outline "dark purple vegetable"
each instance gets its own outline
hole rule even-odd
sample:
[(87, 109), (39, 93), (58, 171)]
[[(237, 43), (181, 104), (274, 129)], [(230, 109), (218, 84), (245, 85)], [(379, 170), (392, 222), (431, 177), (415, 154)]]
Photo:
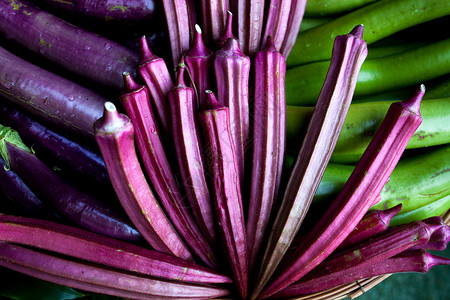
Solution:
[(248, 263), (246, 234), (237, 160), (234, 150), (231, 134), (228, 108), (219, 103), (216, 99), (212, 91), (207, 91), (206, 104), (199, 112), (197, 116), (204, 140), (204, 150), (206, 154), (206, 161), (214, 208), (216, 212), (216, 219), (218, 223), (218, 234), (224, 247), (224, 254), (239, 294), (242, 299), (246, 299), (248, 282)]
[(367, 55), (367, 47), (365, 42), (362, 38), (363, 27), (359, 24), (349, 34), (336, 37), (332, 60), (322, 89), (316, 105), (300, 150), (288, 180), (286, 188), (281, 200), (281, 205), (278, 211), (269, 234), (266, 247), (264, 252), (252, 295), (252, 299), (256, 298), (275, 270), (299, 230), (323, 175), (340, 133), (351, 102), (360, 68)]
[(244, 172), (245, 158), (250, 142), (249, 86), (249, 82), (251, 59), (240, 50), (238, 39), (230, 38), (225, 43), (223, 47), (214, 54), (213, 63), (213, 69), (216, 81), (217, 95), (218, 101), (229, 109), (230, 127), (239, 172), (239, 176), (242, 186), (244, 179)]
[(233, 32), (233, 14), (230, 12), (232, 11), (227, 11), (227, 15), (226, 24), (221, 34), (215, 43), (216, 49), (218, 49), (222, 48), (226, 41), (230, 38), (234, 37)]
[(212, 246), (216, 244), (215, 223), (215, 218), (209, 191), (206, 179), (202, 148), (196, 115), (196, 102), (194, 89), (186, 85), (184, 80), (186, 65), (179, 65), (177, 72), (177, 85), (169, 92), (168, 97), (172, 113), (172, 121), (173, 137), (178, 164), (183, 184), (187, 197), (195, 218), (202, 232)]
[[(193, 86), (196, 92), (196, 96), (197, 100), (196, 102), (195, 109), (197, 110), (202, 107), (205, 101), (205, 91), (210, 89), (211, 67), (211, 60), (214, 53), (204, 45), (202, 35), (202, 31), (197, 24), (195, 27), (196, 30), (193, 43), (191, 47), (183, 53), (184, 61), (188, 68), (189, 74), (192, 80)], [(205, 4), (208, 1), (204, 1)]]
[(139, 231), (147, 241), (155, 250), (172, 254), (178, 257), (188, 260), (194, 259), (191, 254), (168, 219), (154, 195), (147, 182), (138, 159), (135, 148), (134, 128), (129, 118), (125, 115), (118, 112), (114, 104), (110, 102), (106, 102), (104, 115), (95, 124), (95, 130), (97, 142), (101, 150), (112, 184), (121, 203), (125, 211)]
[(379, 198), (380, 193), (401, 156), (409, 140), (421, 123), (422, 119), (419, 110), (420, 104), (426, 88), (422, 85), (410, 98), (400, 102), (396, 102), (391, 105), (383, 122), (343, 188), (331, 205), (309, 233), (305, 237), (300, 245), (292, 255), (280, 265), (272, 282), (268, 284), (262, 293), (261, 298), (267, 297), (301, 278), (333, 252), (355, 227), (369, 209)]
[(35, 2), (43, 2), (48, 5), (79, 17), (86, 16), (98, 19), (102, 19), (105, 21), (119, 21), (136, 22), (145, 21), (151, 19), (155, 12), (155, 0), (129, 0), (125, 1), (121, 0), (107, 0), (99, 1), (77, 0), (62, 1), (58, 0), (33, 1)]
[(218, 287), (189, 284), (162, 280), (121, 271), (107, 266), (96, 264), (87, 263), (83, 261), (70, 259), (66, 257), (59, 257), (22, 247), (6, 243), (0, 243), (0, 265), (35, 277), (67, 286), (89, 291), (112, 295), (134, 298), (135, 299), (163, 299), (173, 297), (177, 297), (174, 299), (183, 299), (183, 297), (191, 297), (203, 299), (218, 297), (229, 294), (228, 290)]
[(38, 198), (28, 187), (19, 176), (8, 167), (0, 155), (0, 190), (7, 200), (12, 203), (16, 207), (21, 209), (21, 213), (24, 215), (39, 217), (53, 217), (54, 215), (49, 207)]
[(438, 251), (442, 251), (446, 249), (448, 244), (450, 241), (450, 226), (447, 226), (443, 221), (441, 217), (431, 217), (427, 219), (427, 223), (432, 223), (439, 228), (433, 232), (429, 240), (426, 244), (413, 247), (411, 249), (420, 249)]
[(16, 0), (12, 3), (8, 0), (0, 0), (0, 33), (54, 63), (63, 67), (64, 69), (103, 86), (120, 90), (123, 86), (121, 74), (125, 71), (134, 72), (139, 60), (139, 54), (117, 43), (73, 25), (49, 13), (44, 11), (32, 4), (21, 0)]
[(110, 182), (103, 159), (100, 155), (85, 146), (70, 139), (50, 129), (34, 119), (30, 118), (27, 114), (6, 103), (0, 103), (0, 115), (3, 125), (11, 127), (18, 132), (25, 144), (32, 145), (32, 149), (38, 156), (47, 158), (58, 167), (67, 167), (77, 172), (78, 176), (86, 176), (90, 179), (94, 179), (97, 183), (110, 184)]
[(407, 250), (399, 254), (388, 259), (369, 265), (364, 268), (353, 271), (349, 270), (343, 274), (333, 274), (309, 280), (301, 280), (293, 284), (272, 296), (273, 299), (284, 298), (298, 297), (302, 295), (311, 294), (341, 285), (357, 281), (363, 279), (381, 275), (405, 272), (415, 272), (426, 273), (435, 266), (440, 265), (450, 265), (450, 259), (430, 254), (423, 250)]
[(103, 110), (103, 105), (106, 100), (99, 95), (77, 84), (57, 75), (36, 66), (20, 58), (0, 47), (0, 94), (6, 99), (16, 104), (25, 111), (35, 116), (41, 121), (51, 125), (55, 128), (59, 128), (71, 133), (79, 137), (94, 139), (93, 125), (96, 120), (101, 117)]
[(264, 49), (256, 53), (254, 61), (255, 77), (253, 115), (255, 115), (252, 136), (252, 164), (248, 216), (246, 225), (249, 254), (249, 269), (252, 270), (263, 241), (273, 204), (276, 197), (280, 184), (285, 151), (285, 121), (286, 123), (284, 82), (285, 70), (285, 61), (282, 55), (275, 49), (270, 36)]
[(283, 41), (281, 45), (280, 51), (286, 59), (287, 59), (297, 39), (300, 29), (305, 11), (306, 6), (307, 2), (306, 0), (292, 0), (291, 5), (287, 26), (288, 30), (284, 37)]
[(231, 279), (210, 269), (202, 267), (194, 263), (173, 256), (121, 241), (74, 227), (53, 222), (30, 218), (5, 215), (0, 215), (0, 241), (25, 245), (62, 254), (76, 258), (128, 271), (159, 278), (183, 282), (212, 283), (230, 283)]
[(148, 91), (145, 86), (141, 86), (136, 84), (129, 74), (124, 74), (124, 78), (126, 89), (120, 96), (121, 102), (125, 109), (134, 127), (137, 146), (147, 174), (154, 190), (169, 219), (179, 234), (194, 253), (200, 257), (208, 266), (213, 267), (218, 265), (212, 249), (193, 217), (192, 211), (184, 198), (180, 187), (177, 182), (167, 157), (162, 141), (162, 137), (160, 134), (149, 99)]
[(262, 37), (261, 48), (265, 47), (269, 37), (272, 39), (274, 47), (279, 51), (283, 42), (285, 34), (291, 30), (291, 28), (287, 27), (289, 19), (291, 8), (291, 4), (292, 0), (270, 0), (267, 15), (263, 36)]
[(120, 212), (112, 210), (110, 207), (87, 194), (82, 192), (59, 176), (51, 169), (37, 158), (20, 139), (19, 135), (12, 129), (0, 125), (0, 153), (4, 160), (7, 166), (11, 168), (42, 201), (46, 201), (58, 213), (80, 226), (89, 230), (119, 239), (131, 241), (137, 241), (141, 240), (141, 235), (128, 221), (125, 216)]

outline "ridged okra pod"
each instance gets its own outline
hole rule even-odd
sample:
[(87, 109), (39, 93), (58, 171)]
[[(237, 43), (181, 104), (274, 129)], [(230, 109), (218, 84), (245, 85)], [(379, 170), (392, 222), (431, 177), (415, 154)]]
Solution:
[(177, 65), (184, 51), (188, 50), (193, 37), (193, 32), (196, 21), (195, 4), (193, 0), (163, 0), (162, 5), (164, 9), (172, 54), (172, 60), (174, 68)]
[(309, 128), (288, 181), (281, 203), (270, 232), (267, 244), (252, 295), (252, 299), (256, 298), (272, 274), (297, 233), (304, 218), (319, 184), (340, 132), (351, 101), (359, 70), (367, 54), (367, 48), (362, 36), (363, 27), (360, 25), (355, 27), (350, 34), (337, 37), (333, 53), (333, 59), (322, 90), (310, 122)]
[(366, 266), (365, 268), (353, 271), (349, 271), (344, 274), (331, 274), (327, 276), (309, 280), (301, 280), (288, 287), (272, 296), (273, 299), (296, 297), (303, 295), (311, 294), (363, 279), (381, 275), (408, 272), (413, 272), (426, 273), (435, 266), (440, 265), (450, 265), (450, 259), (431, 254), (423, 250), (407, 250), (401, 253), (383, 261)]
[(125, 115), (119, 113), (113, 103), (106, 101), (104, 115), (95, 124), (95, 131), (97, 142), (101, 151), (114, 189), (125, 211), (133, 223), (150, 245), (155, 249), (162, 252), (171, 254), (189, 260), (194, 259), (166, 216), (150, 188), (142, 171), (135, 147), (135, 132), (134, 127), (129, 118)]
[(178, 183), (167, 158), (153, 110), (150, 104), (147, 90), (145, 86), (140, 86), (131, 78), (130, 74), (124, 74), (125, 90), (121, 95), (121, 102), (125, 109), (135, 129), (137, 146), (148, 177), (161, 205), (163, 206), (168, 217), (179, 234), (194, 253), (210, 267), (216, 266), (216, 263), (212, 249), (194, 219), (192, 214), (183, 196), (181, 188)]
[(379, 197), (381, 191), (401, 156), (409, 140), (419, 126), (422, 120), (419, 110), (421, 101), (426, 89), (422, 84), (411, 97), (403, 101), (392, 104), (381, 126), (341, 191), (321, 218), (307, 235), (294, 253), (278, 267), (276, 275), (263, 292), (262, 297), (267, 297), (301, 278), (326, 258), (344, 240)]
[(367, 212), (365, 216), (361, 220), (353, 230), (347, 237), (339, 246), (337, 250), (346, 248), (354, 245), (367, 239), (388, 229), (389, 227), (390, 221), (401, 209), (403, 205), (399, 204), (389, 209), (383, 210), (374, 210)]
[(204, 38), (207, 45), (212, 46), (218, 40), (224, 29), (226, 25), (227, 17), (227, 11), (229, 11), (229, 0), (201, 0), (202, 22), (202, 27), (204, 30)]
[(244, 169), (246, 150), (249, 143), (250, 126), (249, 105), (249, 92), (250, 58), (241, 51), (238, 41), (234, 38), (230, 38), (219, 51), (216, 52), (213, 61), (213, 67), (216, 80), (217, 92), (217, 98), (220, 103), (229, 108), (230, 128), (233, 142), (238, 166), (240, 180), (242, 185), (244, 177)]
[(202, 36), (202, 30), (197, 24), (195, 27), (196, 30), (192, 46), (185, 52), (183, 56), (185, 65), (187, 65), (190, 77), (191, 77), (194, 89), (196, 93), (196, 97), (195, 108), (197, 110), (203, 105), (205, 97), (205, 91), (210, 89), (211, 67), (211, 63), (213, 52), (205, 46)]
[(262, 34), (264, 18), (265, 1), (261, 0), (230, 0), (230, 7), (231, 11), (235, 17), (234, 25), (233, 28), (241, 49), (246, 55), (252, 56), (260, 49), (260, 41)]
[(249, 269), (251, 270), (261, 245), (268, 222), (273, 203), (279, 188), (285, 151), (285, 94), (284, 90), (285, 60), (279, 51), (274, 47), (270, 36), (265, 49), (256, 53), (254, 61), (255, 72), (254, 114), (255, 118), (252, 132), (253, 140), (251, 182), (247, 226), (247, 237), (249, 249)]
[(141, 78), (143, 79), (151, 97), (150, 99), (155, 111), (161, 130), (166, 134), (171, 134), (171, 123), (170, 108), (167, 102), (167, 94), (173, 87), (173, 81), (166, 64), (162, 58), (157, 56), (152, 53), (145, 37), (142, 37), (140, 41), (140, 61), (137, 70)]
[(207, 167), (210, 180), (211, 190), (214, 202), (214, 207), (218, 224), (218, 234), (225, 248), (224, 253), (233, 278), (242, 299), (246, 299), (248, 282), (248, 263), (246, 234), (237, 161), (231, 136), (228, 108), (222, 105), (216, 100), (215, 96), (211, 91), (207, 91), (207, 105), (198, 114), (198, 121), (204, 137), (204, 150), (206, 154)]
[(198, 297), (211, 298), (223, 296), (229, 294), (229, 291), (223, 288), (167, 281), (121, 271), (104, 265), (87, 263), (83, 261), (70, 259), (66, 257), (62, 257), (7, 243), (0, 243), (0, 265), (25, 274), (62, 285), (98, 293), (106, 294), (135, 299), (181, 299), (184, 297)]
[(184, 80), (186, 65), (179, 65), (177, 75), (177, 85), (169, 92), (168, 97), (172, 113), (172, 122), (173, 136), (178, 164), (186, 194), (196, 220), (200, 228), (207, 239), (211, 244), (215, 244), (215, 232), (214, 213), (212, 208), (209, 190), (206, 179), (202, 148), (196, 114), (197, 109), (195, 103), (196, 103), (194, 89), (187, 86)]
[(40, 249), (53, 252), (94, 263), (101, 264), (127, 271), (173, 281), (199, 283), (230, 283), (231, 279), (226, 276), (192, 262), (167, 254), (130, 243), (125, 242), (72, 226), (39, 219), (8, 215), (0, 215), (0, 241), (30, 246)]
[(280, 49), (280, 51), (286, 59), (289, 55), (297, 39), (303, 19), (307, 2), (306, 0), (292, 0), (291, 4), (290, 13), (289, 13), (287, 26), (288, 30), (284, 37)]
[(268, 38), (271, 37), (274, 47), (278, 50), (280, 50), (285, 35), (288, 30), (291, 30), (287, 28), (291, 6), (291, 0), (270, 0), (269, 4), (265, 26), (261, 44), (261, 48), (265, 48)]

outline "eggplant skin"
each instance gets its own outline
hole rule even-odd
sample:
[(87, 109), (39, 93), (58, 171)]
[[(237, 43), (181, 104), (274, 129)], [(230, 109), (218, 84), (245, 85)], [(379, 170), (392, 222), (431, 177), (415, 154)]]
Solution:
[(147, 21), (152, 18), (155, 13), (155, 1), (151, 0), (108, 0), (104, 1), (94, 0), (72, 0), (68, 1), (52, 0), (43, 0), (35, 2), (42, 2), (53, 8), (56, 8), (72, 15), (86, 16), (95, 19), (102, 19), (106, 21), (121, 21), (134, 22)]

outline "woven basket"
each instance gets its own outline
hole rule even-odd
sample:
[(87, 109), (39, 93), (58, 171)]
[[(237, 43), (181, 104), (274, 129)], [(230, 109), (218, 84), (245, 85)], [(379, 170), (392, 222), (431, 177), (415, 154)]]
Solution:
[[(361, 280), (334, 288), (330, 289), (320, 292), (316, 293), (295, 298), (297, 300), (318, 300), (323, 299), (330, 300), (349, 299), (353, 299), (363, 294), (393, 274), (387, 274), (383, 275)], [(450, 210), (442, 215), (442, 217), (445, 223), (450, 225)]]

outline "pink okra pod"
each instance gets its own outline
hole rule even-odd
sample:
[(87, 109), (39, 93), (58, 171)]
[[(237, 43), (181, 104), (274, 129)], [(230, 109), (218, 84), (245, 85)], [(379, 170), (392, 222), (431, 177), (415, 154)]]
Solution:
[(143, 164), (152, 187), (156, 192), (158, 199), (176, 230), (190, 249), (204, 262), (211, 267), (216, 266), (216, 260), (211, 247), (199, 228), (187, 203), (170, 165), (167, 157), (165, 151), (151, 105), (149, 105), (149, 99), (147, 90), (145, 86), (140, 86), (131, 78), (130, 74), (124, 74), (125, 90), (120, 96), (121, 102), (134, 127), (136, 136), (136, 141)]
[(141, 167), (135, 148), (135, 132), (134, 127), (130, 119), (125, 115), (118, 112), (114, 104), (110, 102), (106, 102), (104, 115), (95, 122), (95, 135), (114, 189), (126, 213), (142, 235), (155, 250), (174, 255), (187, 260), (193, 260), (193, 256), (182, 240), (165, 214), (149, 186)]
[(362, 38), (363, 28), (360, 24), (354, 28), (349, 34), (336, 37), (330, 67), (316, 105), (300, 150), (288, 180), (284, 193), (280, 199), (280, 205), (269, 233), (265, 249), (255, 282), (252, 294), (252, 299), (256, 298), (266, 284), (280, 262), (298, 232), (320, 182), (342, 128), (353, 94), (360, 68), (367, 55), (367, 45)]
[(0, 243), (0, 265), (19, 272), (44, 280), (71, 287), (93, 292), (135, 299), (183, 299), (187, 298), (202, 299), (206, 299), (223, 296), (229, 294), (228, 290), (222, 287), (208, 286), (167, 281), (137, 274), (133, 274), (103, 265), (88, 263), (84, 261), (53, 255), (32, 249), (19, 246), (7, 243)]
[(249, 253), (249, 269), (251, 270), (260, 248), (269, 219), (272, 206), (280, 184), (285, 151), (285, 132), (286, 112), (284, 81), (286, 68), (285, 61), (282, 55), (277, 51), (269, 38), (266, 48), (256, 54), (254, 59), (255, 75), (254, 116), (256, 116), (253, 127), (253, 144), (250, 194), (247, 224), (247, 237)]
[(431, 236), (429, 241), (425, 244), (412, 247), (412, 249), (420, 249), (438, 251), (442, 251), (446, 249), (450, 240), (450, 226), (443, 222), (442, 217), (432, 217), (427, 219), (427, 223), (431, 224), (432, 223), (439, 227), (435, 230)]
[(339, 246), (337, 250), (346, 248), (352, 246), (388, 229), (389, 227), (390, 221), (401, 209), (402, 205), (399, 204), (389, 209), (383, 210), (377, 210), (369, 211), (361, 220), (354, 229), (347, 237)]
[(271, 37), (274, 47), (278, 50), (280, 50), (284, 39), (285, 34), (291, 29), (287, 27), (291, 8), (291, 4), (292, 0), (270, 0), (268, 10), (267, 17), (261, 44), (263, 49), (265, 47), (268, 38)]
[(218, 38), (215, 43), (216, 48), (218, 49), (222, 48), (225, 43), (226, 43), (228, 39), (234, 37), (233, 32), (233, 14), (230, 12), (232, 11), (227, 11), (226, 25)]
[(237, 166), (237, 161), (231, 136), (229, 116), (229, 109), (217, 101), (212, 91), (207, 91), (206, 106), (202, 108), (198, 114), (199, 125), (202, 131), (204, 140), (204, 149), (206, 157), (208, 176), (210, 183), (218, 225), (218, 234), (224, 246), (224, 253), (228, 263), (229, 268), (241, 298), (246, 299), (247, 293), (248, 275), (247, 246), (245, 225), (239, 178), (239, 174)]
[(194, 35), (193, 30), (196, 23), (196, 19), (195, 4), (194, 0), (163, 0), (161, 4), (164, 9), (172, 54), (173, 67), (175, 67), (178, 63), (184, 51), (188, 50), (192, 41)]
[(425, 92), (425, 88), (422, 84), (411, 97), (403, 101), (392, 103), (381, 125), (341, 191), (331, 205), (313, 228), (306, 236), (294, 253), (281, 263), (274, 278), (266, 287), (260, 297), (264, 298), (281, 290), (304, 276), (331, 254), (351, 232), (379, 197), (380, 193), (390, 176), (411, 137), (422, 122), (422, 118), (419, 111), (422, 98)]
[(199, 2), (201, 2), (202, 21), (202, 26), (204, 30), (205, 34), (205, 40), (208, 45), (213, 46), (217, 40), (218, 40), (226, 25), (227, 19), (227, 11), (229, 11), (229, 0), (203, 0)]
[(240, 45), (242, 52), (252, 57), (260, 48), (260, 42), (262, 34), (264, 18), (265, 2), (264, 0), (230, 0), (230, 7), (231, 11), (235, 17), (233, 28)]
[(339, 273), (335, 273), (312, 279), (302, 279), (296, 282), (272, 296), (273, 299), (282, 299), (298, 297), (315, 293), (336, 287), (341, 285), (351, 283), (363, 279), (381, 275), (408, 272), (413, 272), (426, 273), (435, 266), (442, 265), (450, 265), (450, 259), (431, 254), (423, 250), (406, 250), (390, 258), (367, 266), (361, 269), (353, 270), (349, 269), (343, 274)]
[(145, 37), (142, 37), (140, 41), (140, 60), (137, 70), (140, 76), (145, 83), (150, 95), (150, 100), (161, 128), (162, 132), (170, 136), (171, 132), (171, 125), (170, 108), (167, 101), (167, 94), (173, 87), (173, 81), (165, 61), (161, 58), (153, 54), (150, 49), (147, 41)]
[(201, 28), (196, 24), (195, 29), (196, 29), (193, 43), (190, 49), (185, 52), (183, 56), (184, 58), (184, 62), (188, 68), (189, 74), (192, 80), (193, 86), (196, 93), (196, 97), (195, 108), (197, 111), (204, 103), (205, 95), (205, 91), (210, 89), (211, 67), (211, 61), (213, 52), (206, 47), (203, 41)]
[(279, 49), (283, 56), (287, 59), (298, 37), (298, 36), (305, 11), (307, 0), (291, 0), (291, 6), (288, 18), (287, 26), (288, 30), (284, 35), (282, 43), (280, 49)]
[(30, 246), (91, 262), (123, 270), (168, 280), (197, 283), (231, 283), (231, 278), (199, 265), (171, 255), (139, 246), (85, 230), (76, 227), (38, 219), (7, 215), (0, 215), (0, 241)]
[(229, 109), (230, 128), (238, 166), (240, 182), (242, 186), (244, 178), (244, 170), (246, 151), (249, 144), (250, 126), (249, 103), (249, 92), (250, 58), (240, 50), (239, 43), (236, 38), (230, 38), (219, 51), (215, 53), (213, 61), (213, 69), (216, 80), (217, 94), (218, 101)]
[(168, 97), (172, 113), (172, 122), (173, 136), (178, 164), (184, 188), (185, 188), (188, 200), (198, 225), (209, 242), (213, 245), (215, 244), (215, 220), (214, 213), (212, 208), (209, 190), (206, 179), (205, 168), (203, 158), (202, 148), (196, 114), (195, 95), (193, 88), (187, 86), (184, 80), (186, 65), (179, 63), (177, 74), (177, 85), (169, 92)]

